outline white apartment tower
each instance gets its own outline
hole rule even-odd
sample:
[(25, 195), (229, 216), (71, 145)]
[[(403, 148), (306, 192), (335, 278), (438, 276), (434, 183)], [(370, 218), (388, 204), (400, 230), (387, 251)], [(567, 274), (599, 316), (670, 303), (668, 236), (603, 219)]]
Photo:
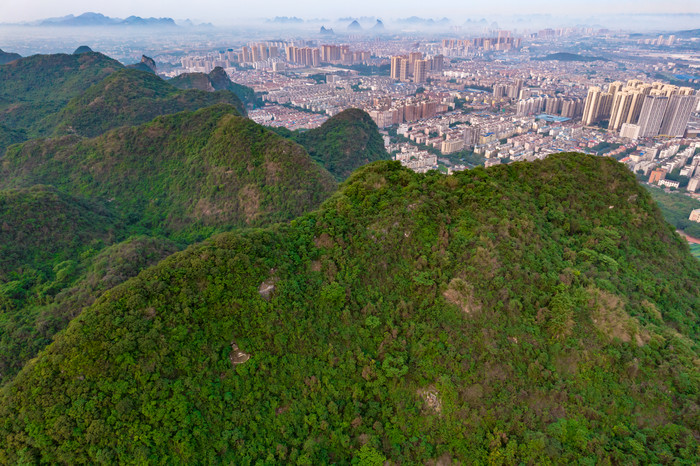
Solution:
[(638, 124), (640, 127), (640, 137), (653, 137), (658, 135), (668, 104), (668, 97), (661, 95), (650, 95), (645, 97), (642, 107)]

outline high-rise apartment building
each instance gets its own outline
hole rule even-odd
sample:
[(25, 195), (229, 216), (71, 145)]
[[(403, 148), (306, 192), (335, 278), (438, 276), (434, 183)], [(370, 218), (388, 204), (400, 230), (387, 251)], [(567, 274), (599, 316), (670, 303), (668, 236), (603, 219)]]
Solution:
[(613, 102), (609, 122), (608, 129), (615, 131), (619, 130), (624, 123), (628, 123), (627, 119), (629, 118), (630, 110), (633, 100), (633, 93), (625, 90), (616, 92), (613, 97)]
[(589, 89), (585, 103), (582, 121), (584, 125), (590, 125), (597, 121), (598, 119), (599, 112), (601, 101), (602, 92), (600, 87), (594, 86)]
[(685, 133), (691, 114), (695, 107), (696, 95), (683, 95), (677, 94), (669, 96), (668, 104), (660, 127), (659, 134), (674, 137), (682, 137)]
[(403, 58), (404, 57), (398, 56), (394, 56), (392, 57), (391, 58), (391, 62), (390, 75), (392, 79), (400, 80), (400, 72), (401, 62)]
[(427, 60), (421, 60), (423, 59), (414, 61), (414, 83), (425, 83), (427, 79), (427, 68), (428, 64)]
[(409, 81), (410, 75), (410, 63), (408, 59), (404, 59), (402, 58), (399, 65), (399, 79), (406, 82)]
[(464, 132), (464, 147), (468, 149), (472, 148), (478, 143), (480, 135), (481, 128), (477, 125), (473, 125), (466, 128)]
[(432, 58), (432, 70), (438, 72), (442, 72), (444, 67), (444, 59), (443, 55), (436, 55), (436, 56)]
[(668, 98), (664, 95), (659, 95), (659, 92), (654, 92), (652, 95), (646, 96), (643, 103), (638, 124), (640, 127), (640, 137), (653, 137), (659, 134), (659, 130), (665, 114), (668, 103)]

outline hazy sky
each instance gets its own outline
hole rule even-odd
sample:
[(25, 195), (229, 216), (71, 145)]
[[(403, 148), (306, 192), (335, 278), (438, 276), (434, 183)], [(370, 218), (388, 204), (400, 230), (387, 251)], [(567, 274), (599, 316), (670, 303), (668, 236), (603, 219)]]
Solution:
[(348, 1), (326, 0), (271, 0), (254, 2), (237, 0), (36, 0), (0, 0), (0, 22), (26, 21), (71, 14), (77, 15), (89, 11), (97, 12), (114, 17), (124, 17), (132, 15), (147, 17), (166, 17), (210, 21), (216, 24), (229, 23), (243, 17), (297, 16), (308, 19), (315, 18), (333, 19), (349, 16), (375, 16), (385, 18), (398, 18), (412, 16), (453, 18), (458, 19), (482, 15), (545, 13), (556, 15), (592, 15), (629, 12), (642, 13), (700, 13), (700, 0), (673, 0), (665, 1), (653, 0), (499, 0), (445, 0), (434, 2), (426, 0), (356, 0)]

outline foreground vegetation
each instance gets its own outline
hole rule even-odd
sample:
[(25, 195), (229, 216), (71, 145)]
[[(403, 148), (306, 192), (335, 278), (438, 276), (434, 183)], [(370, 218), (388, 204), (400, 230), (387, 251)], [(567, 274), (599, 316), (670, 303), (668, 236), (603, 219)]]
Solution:
[(393, 162), (377, 162), (359, 170), (317, 211), (276, 227), (222, 234), (173, 256), (110, 291), (86, 310), (0, 393), (0, 462), (119, 462), (348, 463), (353, 456), (378, 463), (387, 458), (400, 463), (458, 460), (494, 464), (574, 462), (698, 464), (698, 360), (700, 264), (690, 256), (687, 246), (664, 221), (652, 199), (623, 166), (612, 160), (577, 154), (559, 154), (542, 161), (476, 169), (445, 177), (434, 172), (416, 175)]

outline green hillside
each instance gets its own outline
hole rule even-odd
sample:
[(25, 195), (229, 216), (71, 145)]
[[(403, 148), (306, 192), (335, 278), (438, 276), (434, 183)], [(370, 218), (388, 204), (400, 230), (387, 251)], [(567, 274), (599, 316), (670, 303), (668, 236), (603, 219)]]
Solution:
[(245, 107), (250, 106), (255, 106), (257, 102), (254, 90), (246, 86), (232, 82), (222, 67), (217, 67), (208, 74), (202, 73), (184, 73), (167, 81), (174, 86), (181, 89), (196, 89), (209, 92), (226, 90), (234, 93), (243, 103)]
[[(54, 335), (65, 328), (72, 319), (104, 293), (179, 249), (167, 239), (140, 236), (106, 247), (98, 252), (99, 244), (93, 240), (88, 249), (77, 247), (73, 250), (63, 251), (65, 261), (56, 260), (43, 262), (55, 264), (51, 270), (45, 271), (41, 281), (32, 287), (24, 283), (29, 292), (25, 292), (29, 297), (23, 304), (11, 306), (5, 301), (0, 307), (0, 383), (4, 383), (17, 373), (26, 362), (52, 341)], [(46, 238), (59, 238), (69, 233), (69, 228), (64, 227), (44, 234)], [(12, 298), (6, 293), (14, 283), (4, 283), (0, 279), (0, 286), (6, 290), (2, 298)], [(34, 278), (31, 271), (18, 276), (28, 279)], [(41, 219), (35, 223), (41, 224)]]
[(220, 103), (232, 104), (242, 115), (245, 111), (239, 99), (230, 92), (221, 92), (210, 93), (193, 90), (189, 91), (179, 90), (153, 74), (133, 69), (126, 69), (114, 73), (73, 99), (59, 112), (50, 116), (39, 124), (40, 132), (48, 135), (54, 127), (56, 133), (74, 133), (89, 137), (97, 136), (113, 128), (126, 125), (133, 126), (147, 122), (160, 115), (171, 114), (187, 110), (194, 110)]
[(24, 131), (12, 129), (4, 125), (0, 124), (0, 157), (4, 152), (5, 148), (12, 144), (18, 143), (26, 140)]
[(697, 258), (700, 259), (700, 244), (690, 244), (691, 253)]
[(119, 62), (99, 53), (84, 53), (77, 55), (60, 54), (50, 55), (35, 55), (17, 60), (5, 65), (0, 65), (0, 120), (6, 126), (16, 129), (27, 129), (44, 117), (56, 112), (74, 98), (94, 84), (123, 67)]
[(66, 195), (49, 186), (31, 186), (33, 187), (0, 191), (0, 280), (7, 281), (17, 274), (20, 269), (26, 274), (28, 269), (39, 274), (49, 271), (40, 269), (43, 264), (52, 268), (54, 264), (64, 261), (76, 252), (91, 247), (92, 242), (109, 242), (115, 237), (117, 229), (115, 219), (103, 208), (96, 204)]
[(301, 147), (272, 133), (248, 119), (239, 116), (231, 105), (217, 105), (194, 112), (186, 112), (158, 118), (139, 127), (121, 128), (92, 139), (72, 137), (30, 141), (8, 150), (0, 168), (0, 188), (25, 187), (37, 184), (51, 184), (62, 191), (108, 203), (134, 233), (173, 235), (186, 242), (205, 238), (214, 231), (239, 226), (257, 226), (291, 219), (317, 206), (333, 192), (335, 184), (330, 175), (315, 163)]
[(222, 234), (169, 258), (109, 292), (73, 321), (68, 329), (0, 391), (0, 463), (147, 463), (315, 464), (340, 463), (381, 464), (385, 458), (399, 464), (552, 464), (603, 464), (698, 463), (700, 373), (698, 367), (700, 266), (631, 173), (614, 160), (579, 154), (559, 154), (542, 161), (478, 168), (447, 177), (436, 173), (414, 174), (395, 162), (379, 162), (361, 168), (317, 211), (276, 227)]
[(390, 155), (385, 151), (383, 140), (375, 123), (367, 113), (358, 109), (348, 109), (332, 117), (318, 128), (306, 131), (290, 131), (284, 128), (276, 128), (275, 131), (284, 136), (294, 140), (306, 148), (310, 155), (330, 172), (339, 180), (344, 180), (356, 169), (370, 162), (388, 159)]

